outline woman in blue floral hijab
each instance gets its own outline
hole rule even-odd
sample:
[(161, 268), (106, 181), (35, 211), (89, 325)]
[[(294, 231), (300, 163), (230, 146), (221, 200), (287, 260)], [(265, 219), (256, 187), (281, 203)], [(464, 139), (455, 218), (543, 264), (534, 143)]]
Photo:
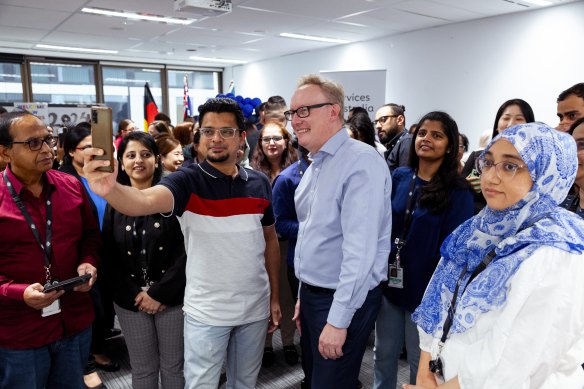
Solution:
[(540, 123), (530, 123), (508, 129), (492, 141), (478, 160), (477, 166), (481, 172), (481, 187), (488, 204), (480, 213), (457, 228), (444, 242), (441, 248), (442, 259), (429, 284), (422, 302), (412, 316), (419, 329), (422, 352), (416, 386), (404, 384), (405, 388), (584, 388), (584, 371), (580, 366), (584, 359), (584, 223), (581, 218), (557, 206), (566, 196), (575, 178), (577, 167), (576, 145), (571, 137)]

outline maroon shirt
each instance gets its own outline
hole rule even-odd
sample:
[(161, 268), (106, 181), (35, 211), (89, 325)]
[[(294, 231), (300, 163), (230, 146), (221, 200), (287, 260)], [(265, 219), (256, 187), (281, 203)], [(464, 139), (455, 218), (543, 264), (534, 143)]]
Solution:
[[(24, 290), (31, 284), (38, 283), (45, 284), (44, 255), (31, 230), (10, 194), (4, 180), (3, 174), (0, 174), (0, 347), (12, 349), (27, 349), (40, 347), (68, 336), (76, 334), (90, 326), (94, 317), (92, 301), (88, 293), (68, 291), (60, 299), (61, 313), (46, 317), (41, 317), (41, 310), (34, 309), (25, 304), (23, 297)], [(82, 263), (89, 263), (96, 267), (101, 242), (99, 229), (81, 182), (72, 176), (52, 170), (45, 173), (45, 184), (40, 198), (34, 197), (11, 172), (7, 166), (8, 177), (17, 193), (24, 203), (39, 231), (41, 241), (45, 241), (46, 229), (46, 200), (51, 192), (52, 212), (52, 247), (51, 270), (52, 279), (60, 281), (77, 276), (77, 266)]]

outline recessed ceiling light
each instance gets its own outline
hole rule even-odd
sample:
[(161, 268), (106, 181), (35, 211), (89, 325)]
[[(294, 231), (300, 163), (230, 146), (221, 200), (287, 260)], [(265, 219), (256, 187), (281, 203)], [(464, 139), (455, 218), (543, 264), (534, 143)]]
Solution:
[(208, 57), (194, 56), (190, 56), (189, 59), (194, 60), (210, 62), (226, 63), (237, 64), (243, 64), (247, 63), (247, 61), (231, 59), (215, 58)]
[(553, 2), (546, 0), (521, 0), (527, 3), (530, 3), (535, 5), (544, 6), (552, 5), (553, 3)]
[(40, 44), (36, 44), (36, 47), (39, 48), (55, 50), (73, 51), (78, 52), (103, 53), (101, 54), (116, 54), (119, 52), (116, 50), (94, 49), (88, 48), (71, 47), (65, 46), (60, 46)]
[(81, 12), (87, 13), (108, 16), (119, 17), (127, 19), (136, 20), (152, 21), (157, 22), (162, 22), (171, 24), (188, 25), (196, 21), (196, 19), (189, 19), (169, 17), (162, 16), (156, 15), (145, 14), (141, 14), (133, 12), (123, 11), (119, 11), (96, 8), (82, 8)]
[(324, 42), (331, 43), (338, 43), (342, 44), (349, 43), (351, 42), (348, 40), (324, 37), (314, 36), (301, 34), (287, 33), (280, 33), (280, 36), (290, 38), (308, 40)]

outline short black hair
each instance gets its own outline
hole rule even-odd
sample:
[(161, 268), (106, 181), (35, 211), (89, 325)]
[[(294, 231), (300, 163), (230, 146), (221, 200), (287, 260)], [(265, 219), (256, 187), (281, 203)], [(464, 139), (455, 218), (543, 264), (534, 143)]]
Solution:
[(557, 99), (558, 103), (564, 100), (570, 96), (575, 95), (580, 98), (584, 99), (584, 83), (577, 83), (564, 91), (560, 93), (560, 94)]
[(572, 135), (573, 135), (573, 133), (576, 128), (577, 127), (584, 123), (584, 117), (582, 117), (573, 122), (568, 131), (569, 134)]
[(15, 121), (21, 118), (29, 115), (34, 116), (33, 114), (27, 111), (13, 111), (0, 115), (0, 144), (5, 146), (9, 146), (13, 140), (12, 134), (10, 133), (10, 129)]
[(163, 121), (167, 123), (167, 124), (171, 124), (171, 120), (169, 116), (164, 113), (160, 112), (156, 114), (154, 118), (155, 121)]
[(199, 107), (199, 124), (201, 127), (205, 114), (210, 112), (215, 113), (222, 113), (227, 112), (233, 114), (236, 120), (237, 124), (239, 130), (243, 130), (245, 125), (244, 120), (244, 116), (242, 111), (240, 107), (236, 101), (228, 98), (214, 98), (210, 99)]

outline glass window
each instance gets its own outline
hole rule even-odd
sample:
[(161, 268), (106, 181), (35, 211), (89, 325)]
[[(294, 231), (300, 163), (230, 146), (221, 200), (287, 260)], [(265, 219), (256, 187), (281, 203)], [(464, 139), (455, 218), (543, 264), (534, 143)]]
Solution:
[(23, 87), (21, 75), (21, 65), (18, 63), (12, 63), (0, 62), (0, 102), (12, 103), (15, 102), (24, 102), (23, 91)]
[(30, 67), (32, 86), (32, 102), (44, 102), (58, 104), (91, 104), (96, 103), (96, 89), (94, 73), (94, 65), (86, 64), (50, 63), (31, 62)]
[(184, 112), (184, 77), (187, 76), (192, 111), (192, 115), (196, 115), (198, 106), (202, 104), (209, 98), (215, 97), (219, 92), (219, 72), (211, 71), (193, 71), (169, 70), (168, 75), (169, 115), (174, 123), (179, 123), (183, 122)]
[(104, 95), (104, 103), (113, 109), (114, 132), (118, 131), (117, 124), (122, 120), (128, 118), (135, 122), (137, 128), (143, 129), (144, 123), (144, 86), (147, 81), (159, 111), (164, 111), (162, 104), (161, 69), (151, 69), (102, 66), (102, 72)]

